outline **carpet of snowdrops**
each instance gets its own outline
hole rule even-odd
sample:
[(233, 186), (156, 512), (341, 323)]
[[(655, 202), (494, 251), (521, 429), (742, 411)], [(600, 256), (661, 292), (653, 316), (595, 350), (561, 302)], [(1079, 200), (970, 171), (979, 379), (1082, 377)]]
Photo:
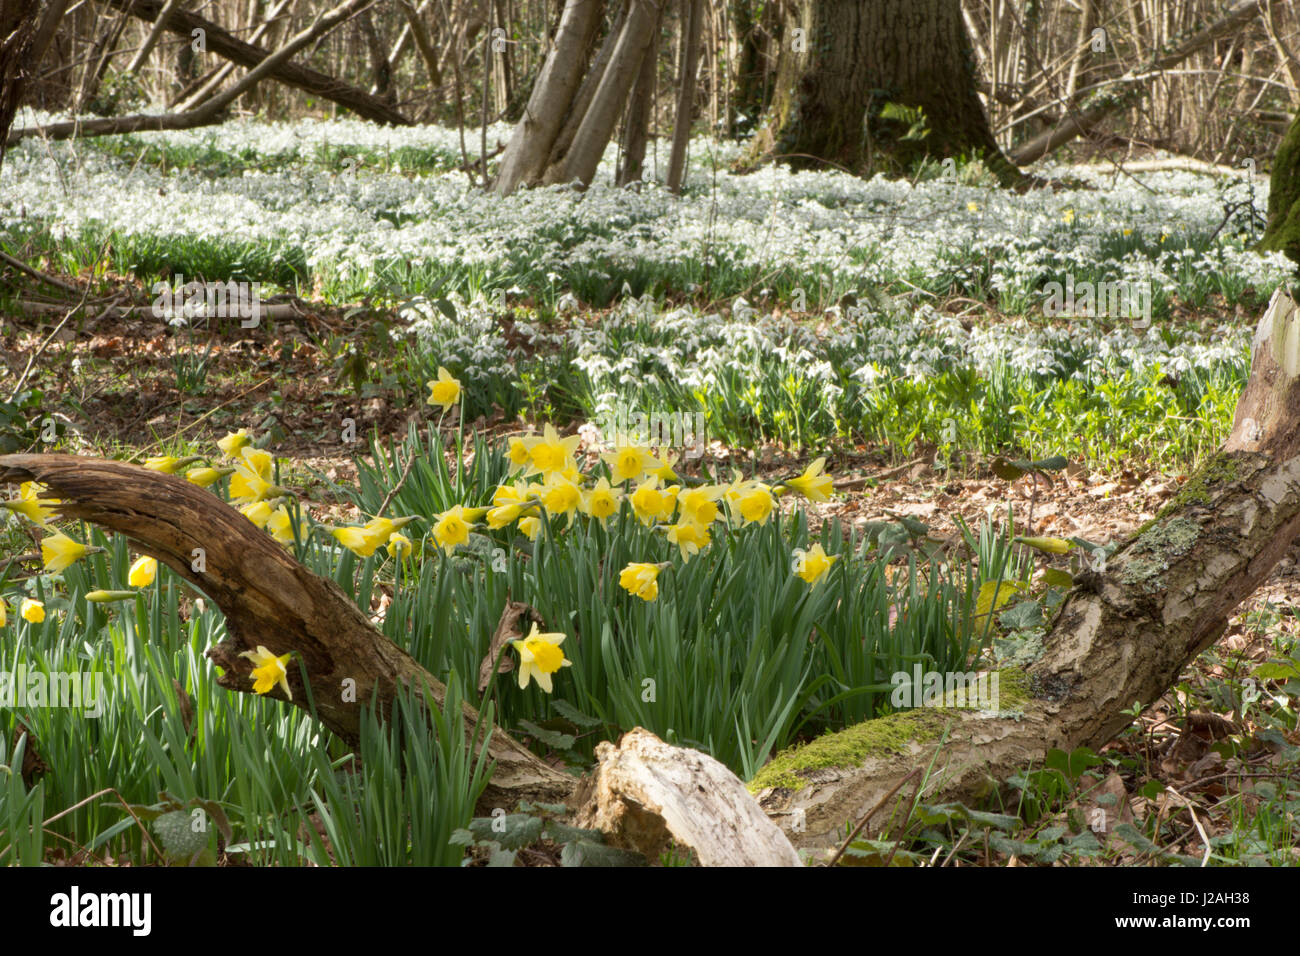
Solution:
[[(452, 688), (445, 720), (468, 698), (539, 750), (581, 770), (597, 743), (635, 725), (712, 753), (750, 782), (777, 751), (890, 709), (889, 680), (922, 658), (938, 671), (1006, 663), (991, 638), (1041, 637), (1042, 615), (1022, 606), (1005, 627), (994, 613), (1013, 600), (1047, 610), (1054, 599), (1009, 523), (963, 529), (965, 552), (886, 566), (876, 542), (810, 517), (805, 505), (830, 498), (835, 449), (879, 442), (898, 452), (925, 438), (941, 450), (1069, 456), (1112, 465), (1134, 454), (1192, 464), (1224, 431), (1247, 369), (1253, 315), (1293, 270), (1289, 261), (1248, 251), (1253, 221), (1223, 211), (1243, 195), (1266, 207), (1266, 183), (1177, 172), (1128, 177), (1099, 168), (1050, 169), (1089, 186), (1009, 195), (968, 174), (913, 183), (767, 168), (746, 176), (728, 171), (741, 146), (695, 141), (684, 199), (649, 183), (637, 191), (609, 187), (612, 148), (592, 189), (547, 188), (496, 198), (469, 183), (454, 129), (388, 130), (345, 121), (229, 125), (101, 142), (20, 143), (0, 170), (0, 244), (15, 254), (30, 247), (72, 272), (109, 239), (113, 268), (148, 285), (160, 277), (244, 278), (339, 306), (365, 297), (393, 311), (392, 362), (424, 390), (429, 422), (395, 449), (373, 441), (350, 497), (363, 519), (331, 527), (281, 477), (275, 449), (244, 428), (196, 456), (151, 455), (144, 466), (211, 488), (312, 569), (337, 581), (393, 640)], [(44, 859), (42, 820), (109, 786), (140, 807), (166, 789), (158, 815), (218, 806), (224, 824), (203, 849), (270, 863), (461, 863), (474, 804), (487, 782), (482, 762), (466, 761), (455, 729), (401, 739), (367, 723), (359, 775), (333, 773), (344, 754), (308, 717), (265, 698), (301, 699), (295, 656), (269, 637), (248, 653), (250, 696), (218, 687), (203, 652), (223, 636), (223, 620), (170, 571), (93, 528), (62, 523), (45, 490), (28, 483), (5, 506), (19, 520), (43, 529), (38, 569), (21, 581), (0, 576), (0, 629), (7, 657), (44, 672), (89, 670), (104, 677), (108, 717), (92, 723), (51, 708), (18, 709), (56, 774), (29, 790), (12, 773), (0, 792), (0, 858)], [(600, 445), (569, 427), (631, 409), (701, 415), (709, 436), (737, 449), (775, 441), (806, 462), (784, 474), (760, 476), (727, 466), (702, 474), (677, 450), (606, 433)], [(1154, 320), (1147, 329), (1122, 318), (1045, 321), (1044, 285), (1063, 279), (1152, 283)], [(85, 851), (143, 859), (148, 843), (117, 810), (95, 802), (65, 815), (51, 831)], [(465, 426), (496, 408), (531, 419), (532, 432), (493, 443)], [(526, 601), (540, 619), (502, 648), (492, 639), (508, 601)], [(379, 813), (368, 795), (380, 788), (403, 812)], [(1074, 542), (1032, 539), (1049, 556), (1074, 549)], [(265, 736), (282, 760), (265, 773)]]

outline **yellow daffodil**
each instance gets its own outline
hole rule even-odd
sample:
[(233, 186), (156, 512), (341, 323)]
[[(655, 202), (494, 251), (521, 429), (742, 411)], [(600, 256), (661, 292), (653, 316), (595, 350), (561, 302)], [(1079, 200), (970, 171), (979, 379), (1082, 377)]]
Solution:
[(584, 495), (581, 507), (585, 514), (604, 523), (607, 519), (618, 511), (622, 492), (611, 487), (608, 480), (602, 476)]
[(538, 517), (529, 515), (519, 519), (518, 526), (519, 531), (524, 534), (531, 540), (536, 539), (541, 527), (541, 523)]
[(287, 495), (288, 491), (271, 483), (273, 460), (271, 454), (261, 449), (244, 448), (230, 481), (230, 493), (231, 503), (236, 505), (249, 504)]
[(709, 545), (711, 540), (707, 525), (702, 525), (690, 520), (684, 520), (667, 528), (667, 539), (679, 547), (684, 563), (689, 561), (689, 557)]
[(88, 554), (102, 549), (89, 547), (78, 542), (61, 533), (57, 533), (45, 537), (41, 542), (41, 551), (45, 570), (51, 573), (56, 573), (65, 569)]
[(284, 545), (292, 545), (295, 540), (293, 519), (286, 506), (281, 505), (272, 512), (267, 521), (266, 529), (274, 538), (278, 542)]
[(796, 549), (796, 575), (812, 585), (816, 584), (826, 573), (839, 556), (828, 556), (820, 543), (807, 550), (801, 549)]
[(273, 513), (273, 509), (269, 501), (256, 501), (242, 506), (238, 509), (258, 528), (265, 528)]
[(174, 474), (182, 468), (196, 461), (201, 460), (201, 456), (188, 456), (184, 457), (168, 456), (154, 456), (145, 459), (143, 466), (148, 469), (170, 474)]
[(657, 579), (660, 569), (659, 565), (652, 563), (640, 563), (634, 562), (628, 564), (620, 574), (619, 585), (631, 594), (641, 598), (647, 602), (654, 601), (658, 595), (658, 586)]
[(457, 505), (438, 516), (433, 526), (433, 533), (436, 543), (443, 549), (445, 554), (449, 556), (453, 553), (455, 547), (468, 541), (470, 532), (469, 525), (462, 506)]
[(34, 624), (43, 622), (45, 618), (45, 612), (43, 602), (34, 599), (26, 598), (22, 601), (20, 608), (20, 616), (28, 622)]
[(186, 480), (200, 487), (208, 487), (214, 484), (223, 477), (234, 473), (234, 468), (201, 467), (189, 469), (186, 474)]
[(665, 454), (662, 464), (651, 473), (662, 482), (666, 482), (678, 480), (678, 476), (673, 469), (680, 456), (678, 454)]
[(544, 478), (556, 472), (564, 472), (575, 466), (574, 455), (582, 437), (575, 435), (562, 439), (550, 423), (545, 425), (543, 436), (523, 439), (529, 450), (530, 468), (524, 473), (529, 476), (540, 473)]
[(216, 442), (223, 455), (229, 458), (239, 458), (241, 451), (253, 441), (252, 437), (248, 434), (247, 429), (242, 428), (235, 432), (229, 433)]
[(53, 516), (56, 506), (61, 503), (59, 499), (41, 498), (40, 494), (47, 490), (45, 486), (36, 482), (29, 481), (21, 484), (18, 499), (0, 502), (6, 508), (24, 516), (34, 523), (41, 526), (47, 525), (49, 518)]
[(553, 688), (551, 675), (563, 667), (571, 666), (571, 661), (567, 660), (559, 646), (567, 637), (562, 633), (540, 633), (535, 622), (528, 636), (523, 639), (509, 642), (519, 652), (520, 660), (518, 679), (519, 687), (524, 690), (533, 678), (544, 691), (551, 694)]
[(259, 645), (256, 651), (244, 651), (238, 656), (250, 659), (255, 664), (250, 676), (254, 679), (254, 692), (263, 696), (278, 684), (284, 691), (288, 699), (292, 700), (292, 693), (287, 680), (287, 665), (292, 653), (287, 653), (278, 657), (271, 653), (265, 646)]
[(658, 487), (659, 478), (651, 477), (636, 488), (630, 497), (634, 513), (646, 526), (651, 526), (656, 520), (669, 518), (672, 510), (672, 498)]
[(775, 507), (775, 500), (769, 487), (761, 482), (754, 481), (749, 483), (748, 487), (741, 493), (736, 501), (736, 510), (744, 524), (756, 523), (761, 525), (766, 523)]
[(720, 516), (716, 500), (723, 494), (723, 487), (713, 485), (687, 489), (681, 492), (677, 499), (677, 504), (683, 519), (692, 521), (702, 526), (706, 527)]
[(1066, 224), (1073, 224), (1075, 217), (1075, 212), (1073, 208), (1067, 208), (1064, 212), (1062, 218)]
[(431, 391), (427, 403), (441, 406), (444, 413), (459, 401), (462, 388), (460, 382), (456, 379), (444, 368), (440, 366), (437, 371), (439, 377), (435, 380), (430, 380), (427, 384)]
[(553, 475), (543, 488), (541, 496), (543, 505), (550, 515), (569, 515), (571, 520), (573, 515), (579, 508), (584, 500), (582, 490), (576, 483), (557, 475)]
[(967, 205), (968, 211), (973, 212), (978, 212), (980, 207), (977, 202), (973, 201), (969, 201)]
[(511, 463), (509, 474), (513, 475), (523, 471), (529, 467), (531, 463), (529, 447), (524, 438), (520, 437), (513, 437), (509, 439), (508, 456)]
[(413, 548), (412, 543), (409, 538), (399, 533), (395, 533), (390, 536), (387, 546), (387, 549), (391, 557), (398, 560), (411, 553)]
[(159, 564), (155, 558), (148, 556), (141, 556), (131, 566), (128, 573), (128, 584), (134, 588), (144, 588), (152, 584), (155, 580)]
[(802, 475), (788, 480), (785, 484), (803, 495), (811, 501), (818, 502), (828, 501), (833, 487), (833, 481), (830, 475), (823, 474), (826, 458), (820, 457), (810, 464)]
[(642, 477), (663, 467), (662, 463), (652, 455), (649, 448), (635, 445), (624, 445), (600, 456), (609, 467), (613, 483), (638, 482)]
[(0, 627), (5, 627), (7, 620), (7, 614), (5, 602), (0, 599)]
[(387, 542), (391, 534), (413, 520), (412, 516), (395, 519), (377, 517), (358, 527), (345, 527), (331, 529), (331, 534), (345, 547), (362, 557), (368, 557)]

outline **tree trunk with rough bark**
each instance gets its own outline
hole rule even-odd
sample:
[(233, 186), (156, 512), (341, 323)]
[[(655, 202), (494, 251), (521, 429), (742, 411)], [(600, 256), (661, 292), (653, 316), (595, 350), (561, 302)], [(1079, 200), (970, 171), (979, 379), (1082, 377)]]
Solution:
[(769, 158), (787, 159), (797, 168), (818, 168), (830, 163), (864, 176), (883, 171), (902, 175), (922, 157), (944, 158), (978, 154), (1004, 184), (1019, 184), (1024, 178), (998, 149), (976, 91), (973, 56), (958, 0), (806, 0), (791, 5), (782, 34), (776, 84), (770, 109), (747, 158), (748, 165)]
[(501, 195), (507, 195), (520, 185), (534, 185), (539, 182), (566, 115), (578, 90), (603, 11), (603, 0), (567, 0), (553, 44), (539, 75), (522, 117), (516, 126), (498, 169), (494, 190)]

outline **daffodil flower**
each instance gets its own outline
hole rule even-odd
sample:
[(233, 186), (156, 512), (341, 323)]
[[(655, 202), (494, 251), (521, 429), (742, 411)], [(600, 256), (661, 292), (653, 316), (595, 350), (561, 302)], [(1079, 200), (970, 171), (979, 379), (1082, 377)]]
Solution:
[(624, 445), (600, 456), (609, 466), (613, 482), (617, 484), (640, 481), (642, 477), (663, 467), (662, 463), (652, 455), (648, 448), (635, 445)]
[(330, 532), (342, 545), (362, 557), (368, 557), (387, 542), (391, 534), (413, 520), (414, 515), (395, 519), (377, 517), (358, 527), (333, 528)]
[(293, 519), (285, 505), (281, 505), (272, 512), (267, 521), (266, 528), (276, 541), (284, 545), (290, 545), (294, 543), (295, 539)]
[(186, 473), (186, 480), (200, 487), (208, 487), (214, 484), (223, 477), (235, 473), (235, 468), (202, 467), (189, 469)]
[(564, 473), (571, 468), (575, 468), (574, 455), (581, 440), (579, 434), (562, 439), (551, 424), (546, 423), (543, 436), (523, 439), (529, 453), (530, 468), (524, 473), (527, 477), (538, 473), (545, 478), (556, 472)]
[(155, 558), (148, 556), (141, 556), (131, 566), (128, 573), (128, 584), (134, 588), (143, 588), (152, 584), (156, 578), (158, 563)]
[(87, 555), (104, 549), (89, 547), (76, 541), (61, 533), (46, 536), (41, 542), (41, 552), (45, 570), (51, 573), (60, 572)]
[(202, 456), (195, 455), (182, 457), (170, 456), (155, 456), (146, 458), (142, 465), (147, 469), (169, 474), (174, 474), (181, 469), (196, 461), (202, 460)]
[(22, 602), (20, 608), (20, 616), (28, 622), (34, 624), (43, 622), (46, 616), (43, 602), (34, 599), (26, 598)]
[(433, 533), (435, 541), (443, 550), (449, 557), (457, 546), (468, 541), (469, 537), (469, 524), (462, 506), (457, 505), (437, 516), (433, 526)]
[(48, 489), (39, 483), (30, 481), (21, 483), (17, 499), (0, 502), (1, 506), (22, 515), (39, 526), (47, 526), (49, 518), (53, 516), (56, 506), (62, 502), (58, 499), (41, 498), (40, 494)]
[(253, 691), (260, 695), (266, 694), (277, 684), (283, 689), (288, 699), (292, 701), (292, 693), (287, 680), (287, 665), (292, 653), (287, 653), (278, 657), (271, 653), (265, 646), (259, 645), (256, 651), (244, 651), (238, 656), (250, 659), (254, 665), (251, 675), (254, 680)]
[(437, 371), (439, 377), (435, 380), (430, 380), (427, 384), (431, 391), (427, 403), (441, 406), (444, 413), (459, 401), (462, 388), (460, 382), (456, 379), (444, 368), (440, 366)]
[(631, 562), (620, 573), (619, 585), (633, 595), (639, 597), (648, 602), (656, 600), (658, 594), (658, 586), (657, 579), (660, 569), (660, 565), (652, 563), (643, 563)]
[(583, 512), (591, 517), (604, 523), (607, 519), (618, 511), (621, 496), (621, 492), (611, 487), (608, 480), (602, 476), (591, 489), (584, 493), (581, 507)]
[(583, 502), (583, 492), (577, 484), (559, 475), (553, 475), (541, 491), (541, 500), (548, 513), (554, 515), (569, 515), (570, 521)]
[(787, 480), (785, 485), (797, 491), (810, 501), (819, 502), (828, 501), (833, 487), (833, 481), (830, 475), (823, 474), (826, 458), (820, 457), (813, 462), (809, 466), (801, 476)]
[(679, 547), (684, 563), (689, 561), (690, 556), (698, 553), (702, 548), (707, 547), (711, 541), (710, 534), (706, 525), (700, 525), (688, 519), (668, 527), (667, 532), (668, 540)]
[(659, 486), (658, 476), (649, 478), (634, 490), (630, 497), (633, 510), (638, 519), (648, 527), (658, 520), (671, 515), (673, 501)]
[(703, 486), (683, 490), (677, 498), (677, 505), (683, 518), (706, 527), (719, 517), (717, 502), (724, 490), (719, 486)]
[(797, 548), (794, 553), (796, 557), (795, 568), (795, 574), (811, 585), (815, 585), (827, 572), (839, 556), (828, 556), (820, 543), (807, 550)]
[(521, 689), (526, 689), (531, 679), (535, 679), (544, 692), (551, 694), (553, 687), (551, 675), (563, 667), (571, 666), (572, 662), (566, 659), (559, 646), (567, 636), (562, 633), (540, 633), (537, 624), (533, 623), (530, 634), (522, 640), (515, 640), (510, 642), (520, 656), (518, 683)]
[(391, 557), (399, 561), (402, 557), (411, 553), (413, 548), (412, 543), (409, 538), (399, 533), (395, 533), (390, 536), (387, 546), (387, 549)]
[(236, 432), (230, 433), (218, 440), (217, 444), (223, 455), (229, 458), (235, 458), (239, 456), (243, 449), (251, 443), (253, 439), (243, 427)]

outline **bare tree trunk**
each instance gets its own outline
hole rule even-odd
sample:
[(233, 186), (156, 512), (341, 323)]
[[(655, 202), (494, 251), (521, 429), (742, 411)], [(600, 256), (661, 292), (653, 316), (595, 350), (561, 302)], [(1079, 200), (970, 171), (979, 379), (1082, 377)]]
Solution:
[[(231, 61), (223, 64), (211, 73), (208, 79), (191, 92), (186, 92), (173, 103), (173, 108), (179, 111), (186, 111), (198, 105), (220, 86), (224, 79), (234, 71), (235, 66)], [(269, 11), (266, 18), (257, 28), (247, 41), (251, 44), (256, 44), (270, 29), (279, 15), (293, 0), (278, 0), (276, 6)], [(190, 45), (183, 45), (182, 50), (191, 51)]]
[(617, 185), (621, 187), (641, 180), (647, 142), (651, 111), (654, 100), (657, 82), (657, 53), (660, 22), (656, 22), (649, 47), (643, 56), (641, 68), (627, 108), (622, 149), (623, 154), (616, 178)]
[(494, 190), (501, 195), (507, 195), (521, 184), (532, 185), (540, 181), (547, 159), (563, 125), (564, 119), (581, 81), (590, 48), (603, 11), (603, 0), (566, 0), (552, 50), (545, 61), (522, 117), (516, 126), (498, 169)]
[(674, 194), (680, 194), (685, 170), (686, 153), (691, 130), (695, 95), (703, 0), (682, 0), (683, 22), (683, 37), (679, 68), (678, 97), (667, 181), (667, 188)]
[(970, 42), (957, 0), (811, 0), (811, 11), (796, 4), (784, 31), (780, 58), (796, 61), (778, 72), (778, 83), (763, 134), (756, 138), (747, 161), (752, 163), (770, 156), (789, 159), (795, 167), (822, 168), (827, 162), (866, 176), (881, 170), (902, 174), (925, 156), (944, 157), (980, 153), (986, 165), (1007, 185), (1018, 184), (1025, 178), (1008, 162), (997, 145), (976, 92)]
[(553, 151), (543, 182), (547, 184), (579, 182), (586, 186), (591, 182), (641, 64), (665, 0), (629, 0), (628, 14), (606, 68), (577, 129), (570, 147), (558, 155)]
[(30, 80), (35, 74), (63, 19), (69, 0), (57, 0), (44, 4), (0, 0), (0, 163), (2, 163), (8, 142), (8, 133)]

